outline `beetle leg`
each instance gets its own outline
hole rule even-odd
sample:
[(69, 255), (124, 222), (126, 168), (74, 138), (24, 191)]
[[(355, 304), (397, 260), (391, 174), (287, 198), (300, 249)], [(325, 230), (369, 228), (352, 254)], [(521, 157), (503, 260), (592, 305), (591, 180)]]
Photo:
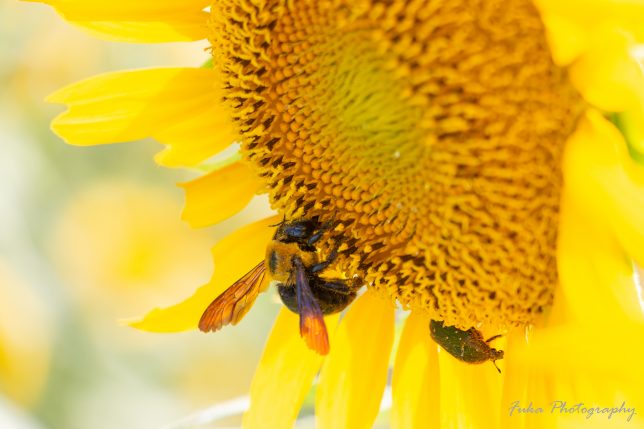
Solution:
[(489, 343), (494, 340), (503, 336), (499, 334), (500, 335), (496, 335), (489, 338), (484, 342)]

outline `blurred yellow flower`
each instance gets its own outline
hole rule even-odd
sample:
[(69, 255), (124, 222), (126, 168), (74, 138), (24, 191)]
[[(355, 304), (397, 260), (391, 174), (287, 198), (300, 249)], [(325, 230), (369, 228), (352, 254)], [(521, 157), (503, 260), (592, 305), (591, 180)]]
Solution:
[(178, 220), (181, 208), (179, 203), (168, 190), (118, 180), (105, 181), (88, 185), (61, 210), (52, 236), (50, 251), (65, 283), (83, 303), (82, 307), (94, 314), (108, 312), (109, 320), (134, 314), (160, 299), (165, 299), (169, 303), (179, 298), (186, 286), (197, 284), (207, 279), (210, 266), (208, 252), (210, 239), (206, 233), (193, 231)]
[[(125, 332), (117, 323), (118, 319), (128, 318), (160, 303), (170, 304), (185, 296), (185, 289), (206, 281), (212, 268), (209, 253), (210, 244), (216, 232), (196, 231), (179, 221), (181, 206), (177, 193), (165, 188), (123, 179), (105, 179), (86, 184), (63, 205), (53, 226), (48, 249), (63, 286), (82, 314), (80, 320), (96, 342), (103, 359), (119, 362), (125, 355), (133, 383), (147, 382), (146, 373), (139, 373), (140, 367), (131, 363), (154, 360), (150, 372), (164, 370), (163, 384), (174, 386), (174, 395), (187, 407), (205, 406), (216, 399), (221, 400), (244, 393), (248, 381), (252, 376), (254, 360), (259, 354), (259, 347), (232, 332), (204, 343), (189, 337), (173, 338), (154, 336), (135, 331)], [(159, 347), (172, 347), (159, 358)], [(237, 355), (239, 347), (245, 350), (244, 358)]]
[[(335, 221), (338, 226), (328, 235), (344, 243), (332, 270), (348, 277), (359, 274), (369, 287), (339, 322), (337, 316), (327, 318), (331, 339), (331, 353), (324, 359), (307, 349), (298, 336), (298, 318), (284, 309), (276, 321), (251, 388), (251, 407), (243, 419), (246, 427), (289, 427), (321, 366), (315, 413), (320, 428), (369, 428), (378, 413), (393, 342), (394, 300), (413, 312), (406, 322), (394, 363), (392, 427), (576, 427), (587, 417), (558, 411), (536, 415), (512, 411), (511, 404), (544, 406), (554, 401), (584, 402), (590, 407), (643, 407), (641, 389), (644, 373), (637, 361), (642, 352), (643, 314), (633, 275), (634, 263), (644, 264), (644, 172), (637, 156), (640, 142), (627, 141), (606, 115), (625, 112), (632, 130), (641, 125), (644, 78), (632, 50), (641, 39), (644, 3), (609, 0), (346, 1), (310, 2), (219, 0), (113, 2), (44, 0), (72, 23), (107, 39), (134, 42), (211, 40), (213, 68), (152, 69), (104, 74), (64, 88), (49, 98), (70, 108), (53, 121), (53, 130), (72, 144), (91, 145), (153, 137), (168, 147), (156, 159), (165, 166), (197, 166), (238, 140), (242, 156), (209, 167), (209, 174), (186, 185), (186, 219), (196, 227), (214, 224), (239, 212), (257, 191), (268, 193), (272, 205), (288, 219), (303, 217)], [(147, 314), (136, 326), (153, 331), (177, 331), (194, 328), (208, 303), (263, 258), (274, 218), (245, 226), (214, 246), (216, 269), (211, 281), (183, 303)], [(465, 329), (475, 327), (487, 334), (508, 333), (503, 377), (487, 365), (469, 366), (438, 350), (429, 337), (429, 318)], [(333, 239), (319, 243), (322, 254), (329, 254)], [(596, 415), (590, 422), (601, 426), (606, 420)]]
[(39, 295), (15, 273), (5, 261), (0, 260), (0, 393), (21, 406), (28, 407), (36, 405), (46, 383), (50, 365), (53, 332), (51, 326), (51, 317), (43, 297)]

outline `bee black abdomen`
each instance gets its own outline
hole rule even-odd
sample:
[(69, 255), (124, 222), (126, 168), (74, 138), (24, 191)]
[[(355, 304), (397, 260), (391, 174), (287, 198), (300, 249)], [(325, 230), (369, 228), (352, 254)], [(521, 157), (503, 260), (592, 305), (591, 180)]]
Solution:
[[(324, 315), (333, 314), (341, 311), (349, 305), (356, 297), (356, 292), (345, 290), (346, 286), (340, 282), (325, 281), (324, 279), (310, 278), (312, 292), (316, 299), (321, 310)], [(296, 290), (295, 286), (288, 286), (284, 284), (278, 284), (277, 287), (281, 300), (288, 309), (297, 314), (298, 312), (298, 304)]]
[(318, 302), (324, 315), (336, 313), (343, 310), (345, 308), (355, 299), (356, 295), (355, 291), (348, 290), (346, 285), (342, 282), (338, 281), (325, 281), (327, 280), (317, 278), (312, 287), (312, 291)]
[(294, 313), (299, 314), (298, 307), (296, 290), (294, 286), (289, 286), (282, 284), (278, 284), (277, 287), (278, 292), (283, 303), (288, 309)]

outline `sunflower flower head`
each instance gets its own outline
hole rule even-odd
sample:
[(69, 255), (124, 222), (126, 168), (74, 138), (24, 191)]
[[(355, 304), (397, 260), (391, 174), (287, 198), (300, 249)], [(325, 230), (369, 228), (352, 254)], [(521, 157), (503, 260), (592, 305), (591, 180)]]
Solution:
[(485, 322), (497, 330), (528, 323), (551, 302), (556, 281), (555, 247), (561, 184), (561, 161), (563, 144), (576, 125), (583, 103), (568, 80), (565, 71), (554, 64), (546, 41), (545, 29), (531, 0), (504, 2), (489, 1), (385, 2), (297, 2), (263, 1), (247, 9), (234, 0), (214, 3), (209, 24), (215, 65), (228, 89), (224, 97), (244, 137), (243, 148), (266, 184), (273, 205), (289, 218), (308, 216), (332, 217), (342, 225), (339, 233), (346, 244), (340, 270), (358, 275), (408, 308), (420, 309), (432, 317), (465, 328)]
[[(278, 220), (314, 219), (317, 224), (332, 226), (315, 245), (317, 259), (333, 261), (321, 276), (368, 286), (344, 315), (326, 316), (331, 351), (325, 359), (309, 350), (299, 338), (298, 315), (283, 309), (277, 319), (251, 387), (251, 406), (244, 418), (244, 427), (291, 427), (317, 373), (316, 420), (321, 428), (370, 428), (385, 390), (392, 346), (398, 344), (393, 363), (392, 427), (575, 427), (572, 415), (514, 416), (506, 411), (513, 402), (550, 401), (581, 392), (598, 406), (625, 400), (644, 407), (636, 387), (644, 378), (634, 357), (644, 352), (631, 341), (644, 333), (644, 319), (633, 272), (644, 261), (644, 172), (641, 165), (644, 86), (642, 68), (631, 53), (643, 36), (644, 4), (611, 0), (410, 0), (309, 1), (263, 0), (66, 1), (46, 0), (73, 23), (110, 39), (151, 42), (208, 38), (211, 44), (212, 68), (154, 69), (106, 74), (63, 89), (49, 98), (70, 108), (54, 121), (53, 129), (71, 143), (85, 145), (153, 137), (167, 146), (157, 159), (162, 165), (206, 168), (207, 174), (186, 184), (185, 218), (194, 226), (212, 225), (240, 211), (256, 193), (266, 193), (279, 216), (255, 222), (231, 234), (214, 247), (215, 271), (211, 281), (182, 303), (152, 312), (133, 325), (153, 332), (195, 329), (206, 306), (261, 262)], [(430, 319), (458, 328), (507, 335), (493, 346), (505, 350), (501, 377), (488, 365), (465, 365), (435, 345), (429, 336)], [(394, 302), (411, 311), (398, 341), (394, 341)], [(203, 162), (236, 141), (241, 154), (210, 166)], [(614, 373), (619, 376), (595, 388), (592, 377)], [(246, 309), (245, 302), (227, 320), (237, 322)]]

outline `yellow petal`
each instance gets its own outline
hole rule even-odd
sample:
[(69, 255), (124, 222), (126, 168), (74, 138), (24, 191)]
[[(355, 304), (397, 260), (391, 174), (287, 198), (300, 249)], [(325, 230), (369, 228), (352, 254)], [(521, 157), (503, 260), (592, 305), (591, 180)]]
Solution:
[(319, 428), (348, 429), (371, 428), (378, 413), (382, 395), (386, 384), (389, 359), (394, 336), (394, 309), (390, 302), (384, 300), (373, 292), (369, 291), (355, 301), (340, 324), (329, 354), (322, 368), (316, 400), (316, 412), (317, 424)]
[(184, 14), (171, 18), (159, 18), (159, 22), (146, 22), (119, 20), (102, 21), (98, 20), (84, 20), (78, 19), (59, 11), (68, 22), (95, 37), (109, 41), (131, 43), (162, 43), (200, 40), (206, 38), (207, 32), (205, 24), (208, 18), (207, 14), (203, 12)]
[(587, 101), (603, 110), (610, 111), (623, 111), (637, 104), (640, 94), (644, 94), (644, 75), (638, 62), (630, 52), (635, 45), (635, 42), (630, 35), (612, 29), (604, 30), (598, 29), (595, 33), (590, 47), (570, 68), (570, 79)]
[[(501, 405), (501, 428), (555, 428), (554, 417), (550, 412), (552, 400), (561, 396), (553, 396), (552, 388), (553, 382), (564, 383), (563, 374), (557, 373), (559, 377), (554, 379), (551, 373), (546, 372), (542, 369), (528, 365), (519, 359), (515, 350), (528, 344), (528, 339), (531, 331), (524, 328), (517, 328), (508, 333), (507, 344), (505, 348), (504, 369), (503, 397)], [(519, 410), (534, 409), (535, 412), (527, 412)], [(538, 408), (542, 409), (542, 413), (536, 413)], [(556, 372), (557, 368), (550, 368)]]
[(69, 22), (98, 37), (113, 41), (140, 43), (150, 43), (199, 40), (206, 38), (208, 14), (203, 9), (209, 5), (209, 0), (192, 0), (178, 1), (170, 0), (156, 1), (146, 0), (128, 1), (122, 0), (110, 1), (106, 0), (94, 1), (70, 0), (26, 0), (42, 2), (51, 5)]
[(405, 429), (409, 428), (440, 427), (440, 403), (439, 388), (440, 384), (437, 351), (437, 346), (430, 337), (429, 330), (429, 319), (413, 312), (407, 320), (402, 334), (395, 361), (392, 384), (393, 404), (391, 415), (391, 423), (393, 428)]
[[(596, 320), (594, 324), (580, 324), (578, 320), (568, 320), (566, 324), (538, 329), (532, 329), (522, 334), (518, 330), (509, 336), (506, 351), (506, 375), (504, 405), (518, 400), (525, 406), (531, 401), (536, 405), (545, 405), (545, 413), (538, 417), (534, 415), (520, 416), (515, 415), (504, 420), (509, 423), (503, 427), (567, 428), (588, 426), (587, 420), (580, 426), (578, 415), (569, 416), (558, 412), (551, 413), (552, 401), (565, 399), (570, 404), (583, 401), (587, 404), (618, 407), (625, 400), (629, 406), (644, 407), (644, 397), (641, 386), (644, 382), (644, 370), (636, 361), (643, 351), (640, 339), (644, 333), (644, 322), (634, 322), (617, 317), (609, 311), (598, 311), (588, 308)], [(614, 416), (610, 426), (624, 422), (625, 418)], [(580, 247), (584, 247), (587, 243), (581, 243)], [(600, 424), (593, 427), (605, 427)]]
[[(251, 404), (243, 419), (243, 427), (247, 429), (267, 429), (274, 428), (278, 429), (292, 427), (305, 397), (308, 392), (322, 362), (323, 357), (308, 348), (299, 334), (299, 317), (287, 309), (283, 307), (273, 327), (251, 385), (250, 392)], [(329, 339), (333, 342), (333, 337), (339, 316), (335, 315), (325, 318), (329, 334)]]
[(587, 212), (576, 206), (569, 192), (565, 192), (562, 205), (557, 255), (561, 292), (571, 313), (570, 318), (577, 322), (589, 326), (605, 324), (607, 319), (617, 323), (625, 323), (631, 320), (644, 320), (637, 294), (637, 289), (633, 279), (633, 265), (605, 225), (594, 223), (588, 219)]
[(584, 330), (578, 325), (572, 325), (565, 327), (536, 330), (528, 343), (520, 344), (513, 349), (514, 357), (523, 364), (538, 368), (555, 369), (560, 373), (566, 373), (571, 370), (583, 372), (593, 371), (599, 381), (603, 376), (614, 375), (625, 375), (640, 380), (644, 379), (644, 368), (641, 364), (641, 357), (644, 352), (644, 344), (641, 340), (644, 336), (644, 323), (613, 323), (609, 316), (602, 315), (598, 318), (605, 322)]
[(511, 331), (508, 335), (507, 346), (505, 350), (504, 380), (503, 387), (501, 422), (501, 427), (525, 428), (526, 418), (531, 416), (517, 412), (512, 407), (513, 403), (517, 402), (522, 408), (527, 406), (530, 401), (535, 401), (535, 398), (528, 398), (529, 375), (529, 371), (518, 364), (516, 358), (511, 352), (510, 345), (518, 342), (525, 341), (525, 335), (522, 329), (518, 328)]
[(589, 112), (567, 144), (564, 161), (564, 170), (566, 187), (571, 198), (594, 224), (605, 224), (610, 228), (628, 255), (636, 261), (640, 266), (644, 265), (644, 168), (630, 158), (623, 138), (617, 129), (597, 112)]
[(547, 28), (554, 56), (558, 64), (562, 66), (567, 65), (592, 45), (599, 27), (617, 29), (631, 34), (638, 40), (644, 40), (644, 30), (641, 24), (644, 20), (644, 3), (638, 0), (565, 0), (535, 0), (536, 5), (541, 13)]
[(187, 10), (203, 10), (210, 5), (211, 0), (139, 0), (135, 1), (127, 0), (95, 0), (91, 1), (81, 0), (32, 0), (34, 1), (48, 4), (56, 8), (62, 8), (70, 11), (79, 16), (92, 15), (114, 17), (141, 17), (144, 21), (146, 16), (163, 14), (167, 15), (184, 12)]
[(542, 18), (546, 27), (548, 39), (553, 59), (556, 64), (563, 67), (568, 65), (586, 51), (590, 45), (590, 38), (586, 30), (573, 20), (554, 14), (543, 13)]
[(155, 160), (161, 165), (169, 167), (195, 166), (213, 155), (222, 151), (239, 139), (233, 123), (219, 102), (214, 102), (205, 107), (202, 112), (197, 112), (189, 117), (154, 132), (153, 137), (159, 142), (166, 145), (165, 149), (156, 155)]
[(644, 19), (644, 3), (640, 0), (568, 0), (564, 1), (556, 0), (534, 0), (542, 12), (556, 14), (569, 19), (578, 23), (589, 31), (591, 31), (599, 25), (610, 25), (633, 33), (639, 36), (643, 34), (644, 30), (641, 28), (641, 24)]
[[(491, 429), (499, 427), (501, 408), (502, 385), (503, 377), (490, 362), (479, 364), (468, 364), (454, 358), (443, 350), (439, 350), (438, 359), (441, 378), (440, 389), (440, 413), (442, 429), (458, 429), (463, 428), (474, 429), (478, 428)], [(495, 348), (503, 349), (503, 341), (497, 340), (494, 344)], [(503, 361), (498, 361), (499, 366), (503, 369)]]
[(151, 137), (158, 138), (163, 143), (171, 145), (171, 152), (162, 155), (161, 160), (171, 165), (194, 164), (207, 158), (231, 144), (236, 136), (234, 127), (220, 101), (221, 95), (216, 85), (217, 75), (213, 70), (200, 68), (160, 68), (117, 72), (100, 75), (71, 85), (56, 92), (47, 99), (51, 102), (67, 104), (68, 110), (52, 121), (52, 130), (69, 143), (77, 145), (88, 145), (130, 141)]
[(197, 290), (194, 295), (182, 302), (173, 306), (162, 309), (156, 308), (138, 321), (130, 322), (130, 326), (143, 330), (155, 332), (176, 332), (195, 329), (201, 316), (208, 305), (227, 288), (249, 271), (260, 261), (264, 259), (266, 248), (274, 232), (269, 226), (279, 222), (278, 216), (274, 216), (248, 225), (234, 232), (216, 244), (213, 250), (213, 257), (215, 261), (215, 272), (210, 282)]
[(237, 161), (223, 167), (195, 180), (181, 185), (185, 190), (186, 196), (186, 204), (181, 218), (188, 221), (192, 227), (201, 227), (215, 224), (234, 215), (244, 208), (259, 189), (261, 185), (252, 169), (245, 162)]

